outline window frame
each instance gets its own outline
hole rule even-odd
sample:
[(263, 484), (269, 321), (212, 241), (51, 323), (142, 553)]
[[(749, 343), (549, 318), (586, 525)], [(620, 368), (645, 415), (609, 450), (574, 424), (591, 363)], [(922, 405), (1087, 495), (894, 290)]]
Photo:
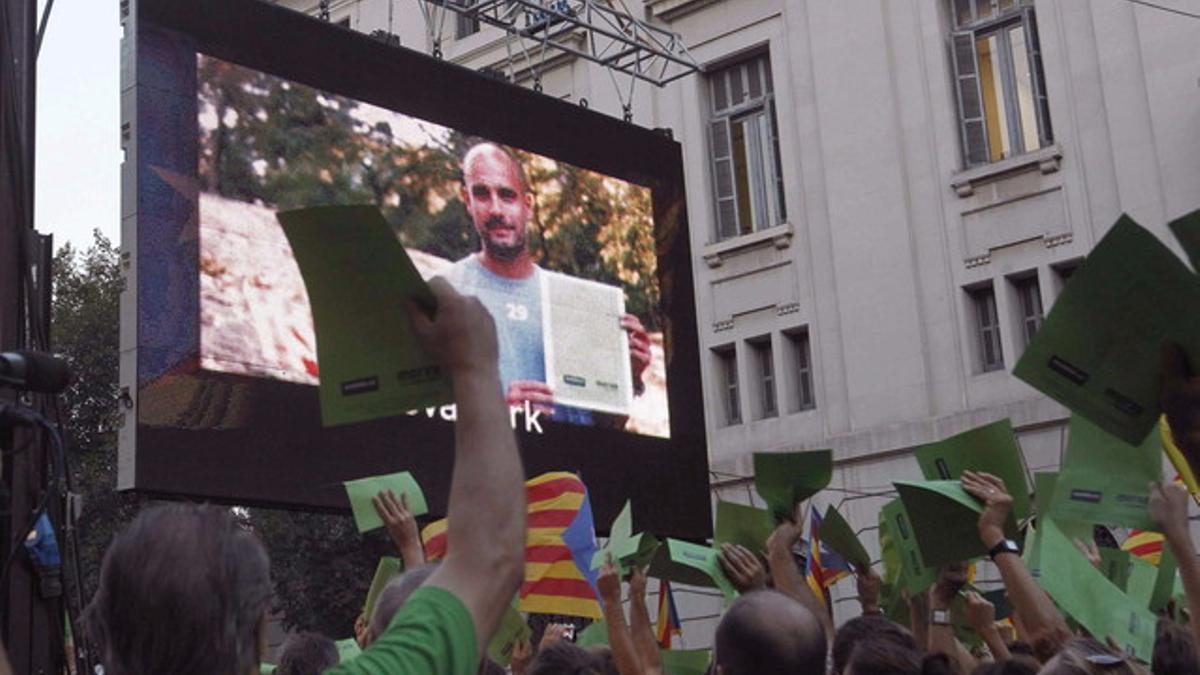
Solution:
[(1045, 309), (1041, 294), (1041, 285), (1036, 270), (1031, 273), (1010, 277), (1010, 282), (1015, 292), (1017, 313), (1019, 319), (1023, 346), (1027, 347), (1032, 341), (1034, 336), (1043, 324), (1045, 319)]
[(790, 363), (789, 371), (792, 379), (791, 395), (792, 399), (789, 403), (789, 413), (800, 413), (816, 409), (817, 405), (811, 340), (807, 327), (800, 327), (783, 332), (788, 344)]
[[(778, 115), (769, 53), (763, 50), (711, 68), (704, 79), (708, 102), (706, 125), (715, 240), (722, 241), (764, 230), (787, 222), (787, 209), (779, 135)], [(748, 120), (754, 120), (754, 144), (758, 149), (756, 158), (749, 142), (745, 143), (746, 195), (739, 195), (738, 156), (735, 150), (734, 125)], [(752, 91), (752, 82), (757, 82), (759, 91), (757, 95)], [(742, 87), (740, 93), (735, 95), (734, 86)], [(728, 221), (723, 206), (728, 208)], [(751, 78), (751, 68), (757, 75)]]
[(747, 340), (755, 361), (755, 372), (757, 389), (756, 412), (757, 419), (767, 419), (780, 416), (777, 381), (778, 377), (774, 362), (774, 349), (770, 334)]
[(719, 369), (718, 394), (721, 399), (724, 413), (723, 426), (733, 426), (743, 423), (740, 396), (740, 384), (738, 374), (738, 363), (736, 347), (731, 344), (716, 347), (711, 350), (716, 359)]
[[(949, 34), (950, 62), (958, 111), (959, 132), (962, 160), (966, 169), (985, 165), (1031, 153), (1054, 144), (1036, 14), (1031, 0), (1013, 0), (1009, 9), (1000, 9), (998, 0), (991, 0), (992, 13), (983, 19), (978, 18), (976, 0), (968, 0), (972, 11), (972, 20), (965, 23), (958, 22), (957, 0), (950, 0), (951, 30)], [(993, 159), (993, 144), (999, 140), (989, 136), (980, 73), (978, 40), (996, 35), (999, 89), (1004, 103), (1004, 131), (1010, 140), (1010, 154)], [(1018, 82), (1010, 39), (1011, 30), (1019, 26), (1024, 32), (1026, 61), (1029, 71), (1034, 120), (1036, 125), (1037, 147), (1026, 147), (1019, 104)], [(980, 125), (981, 132), (976, 140), (971, 127)], [(964, 47), (970, 47), (970, 64), (966, 63)]]
[[(998, 300), (994, 283), (989, 282), (965, 289), (969, 299), (972, 316), (971, 327), (975, 337), (977, 354), (976, 363), (979, 374), (1005, 370), (1005, 360), (1003, 348), (1002, 327), (999, 316)], [(988, 359), (988, 342), (992, 342), (993, 360)], [(990, 299), (990, 311), (986, 303)]]

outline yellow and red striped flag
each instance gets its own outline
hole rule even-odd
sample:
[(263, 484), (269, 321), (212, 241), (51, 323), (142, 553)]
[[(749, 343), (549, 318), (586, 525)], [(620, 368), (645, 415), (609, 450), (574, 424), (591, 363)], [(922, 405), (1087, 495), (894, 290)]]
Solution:
[[(598, 548), (595, 538), (593, 518), (586, 488), (576, 475), (566, 472), (550, 472), (526, 481), (527, 523), (525, 578), (521, 588), (519, 607), (520, 611), (577, 616), (595, 619), (603, 618), (595, 587), (595, 573), (590, 568), (591, 559)], [(447, 520), (441, 519), (426, 526), (421, 533), (428, 562), (444, 558), (447, 548)]]

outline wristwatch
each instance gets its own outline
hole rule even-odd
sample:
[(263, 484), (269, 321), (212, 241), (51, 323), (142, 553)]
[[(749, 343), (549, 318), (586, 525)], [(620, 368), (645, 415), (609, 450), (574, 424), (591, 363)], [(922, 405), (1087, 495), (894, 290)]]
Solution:
[(1019, 545), (1016, 541), (1009, 539), (1003, 539), (992, 548), (987, 555), (994, 561), (998, 554), (1007, 553), (1011, 553), (1019, 556), (1021, 553), (1021, 549)]
[(945, 609), (933, 609), (930, 613), (930, 625), (952, 625), (950, 611)]

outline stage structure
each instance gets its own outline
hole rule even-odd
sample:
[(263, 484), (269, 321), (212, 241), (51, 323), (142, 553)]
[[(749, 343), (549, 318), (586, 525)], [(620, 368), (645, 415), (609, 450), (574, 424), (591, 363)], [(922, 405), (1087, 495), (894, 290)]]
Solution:
[[(469, 148), (486, 141), (508, 152), (528, 201), (513, 229), (538, 268), (536, 285), (488, 305), (498, 323), (520, 327), (523, 342), (501, 361), (501, 374), (510, 393), (534, 381), (555, 390), (553, 412), (517, 402), (511, 416), (530, 476), (550, 470), (577, 471), (589, 486), (597, 524), (606, 524), (631, 497), (641, 530), (696, 539), (711, 534), (708, 480), (690, 242), (685, 208), (681, 146), (669, 137), (281, 7), (242, 0), (159, 0), (129, 3), (124, 44), (122, 248), (128, 256), (128, 282), (122, 298), (122, 383), (126, 418), (120, 440), (119, 487), (167, 496), (315, 510), (347, 509), (342, 480), (401, 470), (411, 470), (425, 490), (434, 515), (445, 510), (451, 467), (455, 412), (452, 405), (405, 411), (363, 422), (323, 426), (317, 391), (321, 376), (311, 305), (292, 249), (276, 220), (276, 211), (316, 205), (366, 203), (378, 206), (424, 277), (442, 276), (465, 292), (478, 293), (472, 265), (493, 225), (470, 215), (461, 162)], [(645, 77), (672, 77), (661, 63), (656, 75), (646, 70), (651, 47), (626, 47), (628, 55), (609, 54), (614, 65)], [(633, 351), (623, 325), (641, 325), (649, 349)], [(553, 10), (538, 31), (553, 36), (565, 11)], [(640, 23), (621, 29), (649, 45)]]

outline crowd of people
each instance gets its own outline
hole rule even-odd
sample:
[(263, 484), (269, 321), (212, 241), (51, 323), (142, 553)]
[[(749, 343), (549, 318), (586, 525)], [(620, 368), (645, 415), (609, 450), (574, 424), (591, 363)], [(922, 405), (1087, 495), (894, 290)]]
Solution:
[[(1014, 508), (1007, 484), (991, 474), (965, 471), (961, 487), (982, 504), (977, 533), (999, 573), (1012, 614), (1011, 625), (997, 623), (994, 606), (966, 588), (965, 564), (943, 565), (931, 589), (907, 597), (908, 627), (887, 617), (881, 607), (882, 579), (870, 566), (855, 570), (861, 615), (836, 627), (827, 606), (808, 585), (793, 553), (802, 538), (801, 518), (780, 522), (761, 552), (726, 543), (718, 556), (723, 571), (739, 593), (717, 624), (708, 672), (720, 675), (785, 674), (1055, 674), (1200, 673), (1196, 644), (1200, 630), (1200, 570), (1189, 528), (1189, 493), (1175, 484), (1152, 484), (1147, 508), (1176, 560), (1187, 602), (1181, 618), (1162, 617), (1150, 664), (1123, 652), (1108, 635), (1090, 635), (1069, 621), (1035, 579), (1006, 530)], [(503, 673), (506, 669), (488, 659), (486, 648), (523, 580), (526, 530), (525, 478), (497, 368), (498, 346), (492, 319), (479, 300), (459, 294), (444, 281), (430, 284), (439, 302), (436, 317), (410, 311), (419, 338), (451, 375), (458, 407), (454, 467), (448, 510), (448, 539), (453, 543), (437, 563), (425, 563), (415, 522), (404, 501), (382, 492), (375, 504), (403, 558), (405, 571), (387, 583), (369, 616), (361, 616), (355, 631), (362, 653), (343, 661), (328, 637), (307, 633), (292, 635), (279, 650), (276, 672), (283, 674), (448, 674)], [(108, 675), (243, 675), (257, 673), (266, 656), (267, 616), (272, 592), (269, 560), (263, 545), (222, 507), (173, 504), (146, 509), (112, 543), (103, 562), (99, 588), (83, 619)], [(624, 579), (616, 560), (603, 565), (596, 582), (607, 630), (607, 646), (581, 647), (571, 641), (566, 627), (551, 624), (534, 644), (519, 642), (512, 648), (510, 672), (527, 675), (647, 675), (667, 673), (646, 604), (646, 571), (634, 567)], [(1178, 394), (1166, 407), (1181, 443), (1194, 447), (1200, 414), (1194, 379), (1178, 378), (1167, 389)], [(985, 647), (968, 649), (960, 640), (944, 612), (957, 597), (965, 599), (968, 623)]]

